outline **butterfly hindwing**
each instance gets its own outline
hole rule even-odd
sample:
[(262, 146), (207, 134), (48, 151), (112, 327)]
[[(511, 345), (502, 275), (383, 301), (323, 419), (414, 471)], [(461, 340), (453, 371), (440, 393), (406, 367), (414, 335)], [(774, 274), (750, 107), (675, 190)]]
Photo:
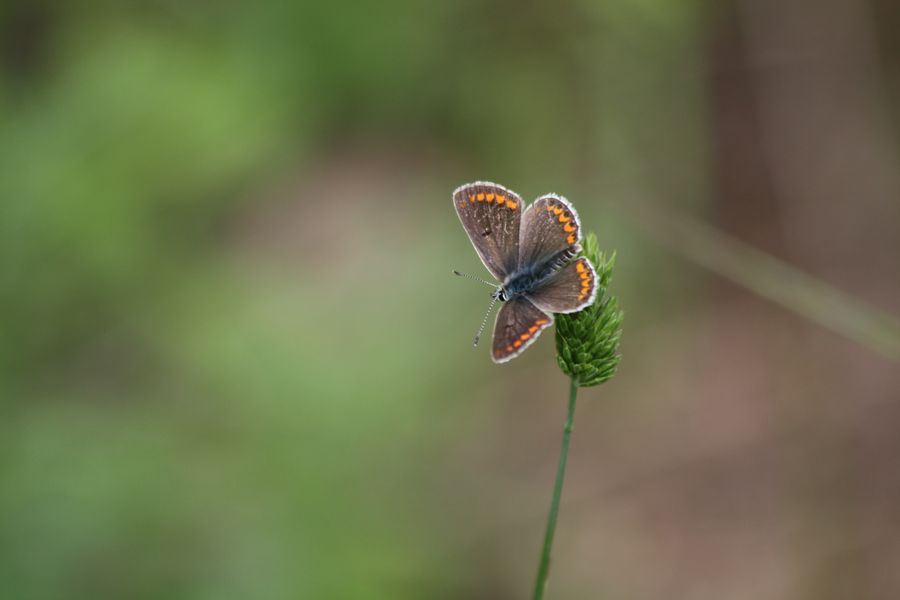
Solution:
[(536, 289), (526, 294), (527, 298), (541, 310), (552, 313), (571, 313), (580, 311), (593, 303), (596, 297), (597, 275), (593, 266), (587, 258), (582, 257), (570, 263), (552, 276), (549, 280)]
[(553, 317), (537, 307), (524, 296), (504, 303), (497, 315), (493, 337), (492, 352), (492, 359), (498, 363), (506, 362), (517, 356), (536, 340), (544, 328), (549, 327), (553, 321)]
[(497, 184), (486, 182), (475, 182), (458, 187), (453, 194), (453, 201), (457, 214), (480, 258), (491, 273), (500, 281), (517, 269), (519, 262), (520, 226), (523, 207), (521, 198), (515, 193)]
[(576, 211), (564, 197), (553, 194), (548, 194), (538, 198), (523, 213), (520, 234), (518, 268), (542, 264), (569, 249), (573, 256), (578, 250), (578, 244), (581, 239), (581, 225)]

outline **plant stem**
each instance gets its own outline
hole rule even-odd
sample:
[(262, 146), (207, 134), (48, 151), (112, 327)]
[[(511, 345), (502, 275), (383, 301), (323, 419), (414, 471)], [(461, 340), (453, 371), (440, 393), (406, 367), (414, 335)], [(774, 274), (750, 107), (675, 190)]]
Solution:
[(578, 386), (573, 378), (570, 384), (570, 392), (568, 404), (567, 418), (564, 428), (561, 450), (551, 504), (545, 534), (543, 547), (533, 598), (535, 600), (542, 600), (550, 565), (551, 550), (555, 531), (567, 460), (570, 438), (573, 426), (576, 399)]

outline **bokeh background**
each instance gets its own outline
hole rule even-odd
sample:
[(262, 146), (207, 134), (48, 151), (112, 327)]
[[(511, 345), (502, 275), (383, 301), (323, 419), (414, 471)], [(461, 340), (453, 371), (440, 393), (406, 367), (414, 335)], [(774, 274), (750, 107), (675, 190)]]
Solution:
[(498, 181), (529, 199), (551, 190), (567, 195), (618, 262), (612, 287), (626, 313), (620, 370), (610, 383), (581, 393), (548, 597), (564, 599), (891, 599), (900, 597), (900, 325), (900, 209), (900, 10), (894, 0), (588, 0), (425, 3), (408, 0), (273, 3), (148, 0), (133, 2), (12, 0), (0, 6), (0, 598), (516, 599), (528, 597), (533, 582), (564, 416), (567, 382), (556, 366), (550, 334), (508, 366), (492, 365), (486, 347), (470, 347), (490, 290), (451, 276), (451, 269), (484, 273), (452, 210), (450, 191), (475, 178)]

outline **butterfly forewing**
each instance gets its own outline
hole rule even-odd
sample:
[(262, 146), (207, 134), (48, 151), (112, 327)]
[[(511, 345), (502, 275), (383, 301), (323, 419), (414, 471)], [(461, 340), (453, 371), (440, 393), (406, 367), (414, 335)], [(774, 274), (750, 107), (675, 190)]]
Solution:
[(453, 202), (460, 220), (479, 256), (490, 272), (500, 281), (517, 269), (519, 262), (520, 224), (522, 213), (522, 200), (517, 194), (499, 185), (487, 182), (476, 182), (459, 187), (453, 194)]
[(564, 197), (553, 194), (549, 194), (539, 198), (527, 208), (523, 214), (520, 235), (518, 268), (526, 268), (535, 265), (540, 265), (568, 249), (572, 249), (574, 255), (581, 237), (581, 228), (577, 213)]
[(540, 309), (552, 313), (570, 313), (580, 311), (594, 302), (596, 295), (596, 281), (597, 277), (595, 269), (587, 258), (581, 257), (556, 273), (545, 283), (538, 288), (526, 294), (527, 298)]
[(544, 328), (550, 326), (553, 321), (552, 317), (538, 308), (526, 298), (521, 297), (505, 303), (498, 313), (495, 325), (492, 348), (492, 357), (494, 361), (499, 363), (506, 362), (517, 356), (536, 340)]

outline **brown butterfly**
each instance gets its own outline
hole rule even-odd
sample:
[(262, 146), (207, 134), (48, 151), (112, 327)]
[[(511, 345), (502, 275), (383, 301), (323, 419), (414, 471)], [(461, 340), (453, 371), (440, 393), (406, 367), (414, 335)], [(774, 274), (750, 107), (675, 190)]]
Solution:
[(498, 313), (493, 334), (492, 359), (498, 363), (506, 362), (517, 356), (535, 341), (542, 331), (553, 323), (552, 313), (571, 313), (580, 311), (594, 302), (596, 295), (596, 271), (586, 257), (575, 258), (580, 251), (581, 225), (576, 211), (564, 197), (554, 194), (541, 196), (526, 208), (517, 194), (497, 184), (486, 182), (475, 182), (458, 187), (453, 193), (453, 203), (462, 224), (484, 265), (500, 283), (496, 284), (482, 280), (496, 288), (492, 295), (492, 301), (475, 341), (476, 346), (493, 305), (499, 300), (503, 305)]

